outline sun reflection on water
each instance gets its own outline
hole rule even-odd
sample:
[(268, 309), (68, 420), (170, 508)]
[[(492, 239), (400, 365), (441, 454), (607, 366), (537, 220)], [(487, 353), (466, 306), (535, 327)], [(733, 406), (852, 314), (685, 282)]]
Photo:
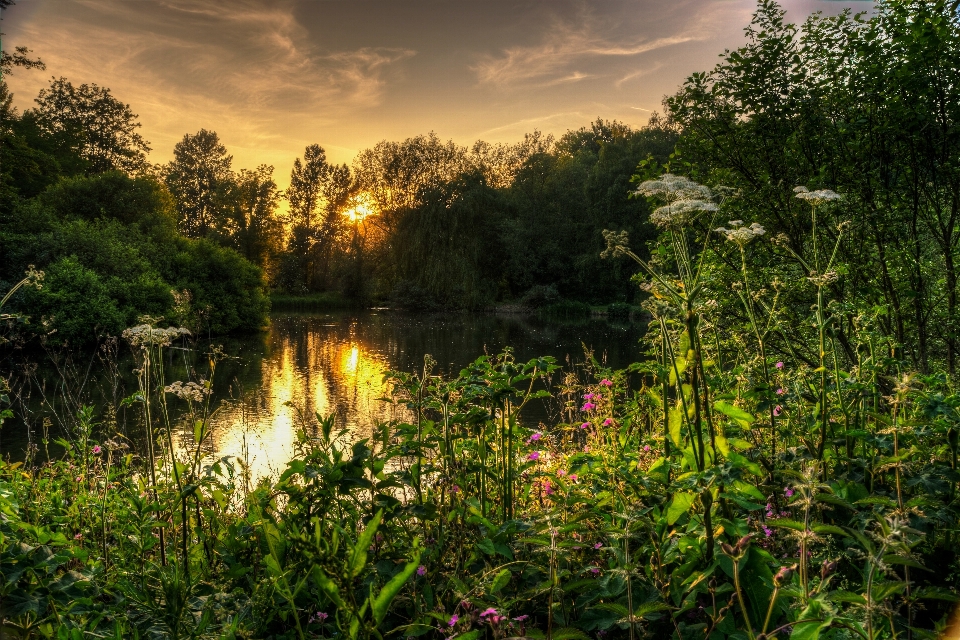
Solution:
[[(226, 456), (246, 461), (254, 480), (280, 473), (295, 454), (296, 433), (306, 424), (309, 431), (317, 422), (316, 417), (335, 413), (337, 428), (346, 427), (358, 437), (366, 437), (376, 422), (393, 418), (395, 407), (379, 400), (389, 391), (383, 379), (390, 366), (386, 359), (352, 335), (343, 336), (311, 330), (305, 335), (297, 335), (274, 326), (268, 332), (266, 338), (267, 356), (260, 361), (260, 384), (237, 393), (232, 401), (225, 403), (212, 420), (208, 451), (218, 458)], [(192, 439), (188, 434), (183, 434), (184, 446)]]

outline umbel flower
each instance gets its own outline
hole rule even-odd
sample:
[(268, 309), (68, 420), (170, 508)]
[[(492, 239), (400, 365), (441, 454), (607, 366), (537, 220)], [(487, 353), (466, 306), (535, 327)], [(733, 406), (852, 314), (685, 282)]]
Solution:
[(658, 179), (646, 181), (640, 184), (635, 193), (639, 195), (662, 198), (667, 204), (656, 209), (650, 216), (650, 222), (661, 227), (681, 227), (697, 217), (700, 213), (716, 211), (718, 206), (712, 201), (713, 193), (708, 187), (699, 184), (685, 177), (665, 174)]
[(722, 226), (714, 230), (718, 233), (724, 234), (727, 240), (741, 246), (744, 246), (756, 238), (766, 233), (765, 229), (759, 224), (755, 222), (748, 226), (744, 226), (743, 220), (735, 220), (727, 222), (734, 228), (728, 229)]
[(804, 185), (793, 188), (797, 198), (807, 201), (813, 206), (817, 206), (831, 201), (841, 200), (843, 196), (831, 190), (820, 190), (810, 191)]
[(190, 331), (185, 328), (170, 327), (168, 328), (158, 328), (148, 323), (125, 329), (122, 334), (123, 338), (129, 342), (134, 346), (140, 346), (146, 348), (150, 346), (169, 346), (173, 340), (183, 335), (191, 335)]

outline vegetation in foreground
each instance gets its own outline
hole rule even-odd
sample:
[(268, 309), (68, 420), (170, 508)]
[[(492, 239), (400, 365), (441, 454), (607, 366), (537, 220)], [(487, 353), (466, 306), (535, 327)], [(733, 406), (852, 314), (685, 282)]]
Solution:
[[(509, 352), (478, 359), (452, 380), (436, 376), (429, 356), (421, 372), (393, 374), (390, 401), (406, 405), (410, 421), (382, 424), (366, 439), (336, 429), (334, 417), (302, 420), (297, 454), (280, 477), (252, 484), (241, 460), (208, 458), (209, 388), (220, 353), (211, 352), (206, 380), (166, 381), (163, 352), (184, 336), (183, 329), (142, 324), (123, 333), (139, 358), (140, 392), (134, 396), (153, 435), (141, 456), (118, 438), (96, 440), (92, 409), (81, 410), (61, 461), (2, 465), (3, 592), (0, 607), (5, 632), (21, 637), (383, 637), (388, 636), (582, 638), (596, 636), (702, 638), (931, 638), (943, 629), (958, 586), (958, 439), (960, 399), (944, 376), (907, 374), (894, 341), (875, 330), (875, 318), (861, 312), (854, 323), (852, 362), (836, 341), (842, 301), (833, 297), (838, 242), (825, 245), (812, 233), (799, 253), (786, 246), (777, 268), (808, 273), (805, 341), (786, 342), (778, 288), (762, 288), (746, 257), (766, 231), (757, 223), (714, 227), (723, 207), (710, 188), (669, 173), (640, 185), (638, 193), (661, 201), (652, 217), (662, 229), (656, 267), (631, 252), (626, 233), (607, 231), (607, 257), (630, 256), (647, 272), (648, 360), (623, 371), (607, 371), (592, 357), (581, 370), (563, 372), (548, 358), (516, 363)], [(565, 423), (531, 429), (520, 420), (526, 402), (545, 397), (563, 405)], [(815, 231), (840, 195), (797, 188)], [(738, 327), (726, 322), (713, 295), (726, 290), (738, 298), (748, 322)], [(171, 408), (183, 405), (194, 436), (180, 447)], [(715, 262), (739, 258), (742, 269), (728, 281), (717, 280)]]

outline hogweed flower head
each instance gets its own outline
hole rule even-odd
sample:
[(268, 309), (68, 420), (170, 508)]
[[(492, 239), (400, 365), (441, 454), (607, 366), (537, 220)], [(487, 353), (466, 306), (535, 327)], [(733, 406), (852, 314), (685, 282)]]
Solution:
[(153, 346), (169, 346), (174, 339), (184, 335), (192, 335), (188, 329), (175, 327), (161, 328), (155, 327), (152, 322), (148, 322), (124, 330), (122, 335), (131, 345), (146, 348)]
[(755, 222), (748, 226), (745, 226), (741, 219), (727, 222), (731, 225), (732, 229), (721, 227), (715, 229), (715, 232), (724, 234), (727, 240), (740, 246), (744, 246), (756, 238), (766, 233), (765, 229), (759, 224)]
[(627, 231), (616, 232), (611, 230), (604, 229), (602, 232), (608, 247), (601, 253), (601, 258), (612, 258), (622, 255), (626, 255), (629, 251), (629, 241)]
[(797, 198), (808, 202), (813, 206), (817, 206), (825, 203), (842, 199), (842, 195), (827, 189), (811, 191), (805, 187), (799, 186), (794, 189)]
[(686, 177), (665, 173), (657, 179), (646, 181), (640, 184), (634, 193), (649, 197), (660, 197), (668, 201), (689, 200), (695, 199), (700, 200), (710, 200), (714, 195), (709, 188)]
[(717, 207), (715, 203), (705, 200), (683, 199), (657, 208), (651, 213), (649, 218), (650, 222), (660, 227), (671, 228), (679, 228), (694, 220), (700, 213), (717, 211)]
[(198, 403), (203, 401), (204, 397), (211, 394), (212, 390), (205, 384), (200, 384), (192, 381), (184, 383), (180, 381), (176, 381), (164, 387), (164, 392), (173, 394), (182, 399)]

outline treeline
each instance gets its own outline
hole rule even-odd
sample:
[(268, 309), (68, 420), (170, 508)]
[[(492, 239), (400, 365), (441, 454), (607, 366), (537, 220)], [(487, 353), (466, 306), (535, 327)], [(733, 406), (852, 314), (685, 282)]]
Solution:
[[(213, 333), (257, 328), (265, 323), (268, 290), (292, 296), (328, 292), (354, 304), (383, 303), (417, 309), (479, 309), (497, 302), (525, 301), (535, 306), (564, 298), (600, 303), (632, 300), (634, 289), (620, 266), (600, 263), (601, 227), (615, 225), (646, 239), (653, 230), (645, 222), (645, 203), (629, 198), (629, 179), (640, 161), (664, 162), (676, 143), (677, 132), (660, 119), (641, 129), (601, 120), (555, 139), (535, 131), (515, 145), (478, 142), (468, 148), (429, 134), (397, 142), (384, 141), (358, 154), (351, 166), (329, 162), (322, 147), (312, 143), (293, 164), (288, 190), (278, 190), (272, 165), (234, 170), (233, 159), (215, 131), (185, 134), (166, 165), (151, 165), (136, 114), (105, 88), (58, 78), (35, 99), (36, 106), (19, 114), (5, 85), (0, 85), (0, 250), (4, 254), (0, 280), (12, 285), (31, 264), (47, 273), (43, 289), (18, 294), (11, 308), (31, 312), (35, 328), (61, 341), (86, 342), (135, 324), (141, 315), (164, 316)], [(18, 67), (43, 67), (23, 49), (4, 59), (6, 74)]]

